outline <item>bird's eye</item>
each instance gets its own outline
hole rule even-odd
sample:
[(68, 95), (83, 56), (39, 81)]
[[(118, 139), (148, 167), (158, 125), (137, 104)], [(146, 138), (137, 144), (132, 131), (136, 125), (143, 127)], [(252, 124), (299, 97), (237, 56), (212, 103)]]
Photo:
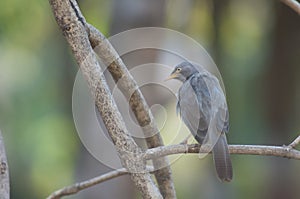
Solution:
[(176, 71), (179, 72), (181, 71), (181, 68), (177, 68)]

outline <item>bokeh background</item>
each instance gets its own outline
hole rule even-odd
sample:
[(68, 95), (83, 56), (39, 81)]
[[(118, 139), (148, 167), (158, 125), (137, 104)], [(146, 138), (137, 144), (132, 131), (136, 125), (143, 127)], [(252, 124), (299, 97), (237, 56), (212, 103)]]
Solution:
[[(278, 145), (289, 144), (300, 132), (300, 77), (300, 17), (291, 9), (279, 1), (243, 0), (150, 0), (89, 0), (78, 2), (88, 22), (94, 25), (108, 37), (119, 32), (136, 27), (157, 26), (177, 30), (201, 42), (215, 61), (222, 75), (226, 90), (230, 114), (231, 129), (228, 139), (231, 144), (257, 144)], [(9, 164), (11, 185), (11, 199), (32, 198), (44, 198), (57, 188), (107, 172), (111, 170), (91, 156), (81, 143), (75, 128), (72, 115), (72, 91), (74, 81), (78, 68), (66, 43), (54, 20), (48, 1), (28, 0), (0, 1), (0, 126), (5, 142)], [(174, 163), (172, 167), (178, 198), (202, 198), (206, 199), (226, 198), (263, 199), (300, 198), (300, 161), (272, 157), (232, 155), (234, 170), (234, 180), (229, 184), (223, 184), (216, 181), (211, 157), (199, 160), (196, 155), (186, 155)], [(67, 198), (77, 199), (90, 198), (132, 198), (139, 197), (128, 177), (124, 176), (104, 183)], [(144, 62), (154, 62), (159, 55), (150, 51), (139, 57)], [(144, 89), (147, 100), (151, 105), (151, 94)], [(166, 97), (162, 102), (167, 107), (173, 108)]]

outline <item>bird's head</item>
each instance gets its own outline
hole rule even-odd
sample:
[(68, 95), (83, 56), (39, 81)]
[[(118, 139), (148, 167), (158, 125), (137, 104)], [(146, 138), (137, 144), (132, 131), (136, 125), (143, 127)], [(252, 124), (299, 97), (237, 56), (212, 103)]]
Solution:
[(189, 77), (195, 73), (199, 72), (198, 71), (191, 63), (187, 62), (182, 62), (182, 63), (176, 66), (170, 75), (166, 80), (166, 81), (171, 79), (175, 79), (179, 80), (183, 82), (187, 80)]

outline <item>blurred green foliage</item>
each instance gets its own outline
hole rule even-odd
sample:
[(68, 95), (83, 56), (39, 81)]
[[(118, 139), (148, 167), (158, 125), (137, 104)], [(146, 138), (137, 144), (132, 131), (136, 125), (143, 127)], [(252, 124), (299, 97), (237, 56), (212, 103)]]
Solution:
[[(63, 81), (69, 76), (74, 76), (76, 69), (66, 63), (65, 58), (69, 57), (65, 50), (64, 43), (54, 21), (48, 1), (0, 1), (0, 63), (2, 71), (0, 76), (1, 92), (1, 112), (0, 117), (1, 129), (4, 135), (10, 169), (11, 183), (11, 198), (45, 198), (53, 190), (73, 182), (73, 178), (78, 142), (71, 116), (70, 103), (71, 99), (70, 95), (72, 87), (66, 88), (67, 84)], [(70, 74), (64, 74), (65, 67), (71, 67), (67, 70)], [(68, 96), (64, 95), (64, 89), (68, 90)]]

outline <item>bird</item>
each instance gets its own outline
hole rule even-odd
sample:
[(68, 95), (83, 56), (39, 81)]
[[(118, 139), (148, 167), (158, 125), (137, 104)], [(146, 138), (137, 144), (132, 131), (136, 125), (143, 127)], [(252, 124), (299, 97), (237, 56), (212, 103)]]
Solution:
[(229, 114), (225, 95), (217, 78), (201, 66), (195, 67), (198, 66), (187, 61), (185, 61), (177, 65), (166, 80), (175, 79), (181, 81), (182, 84), (178, 92), (178, 99), (176, 107), (177, 112), (195, 139), (201, 146), (208, 143), (212, 144), (212, 152), (217, 175), (221, 182), (230, 182), (233, 177), (233, 171), (227, 141), (226, 134), (229, 130)]

